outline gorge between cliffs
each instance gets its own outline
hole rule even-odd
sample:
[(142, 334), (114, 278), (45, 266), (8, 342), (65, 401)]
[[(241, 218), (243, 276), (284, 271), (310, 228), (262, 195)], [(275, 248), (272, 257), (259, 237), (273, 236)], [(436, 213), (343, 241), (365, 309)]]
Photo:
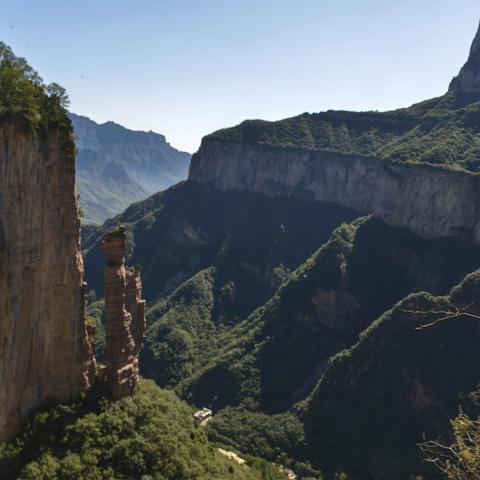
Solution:
[[(175, 150), (154, 132), (131, 132), (113, 123), (101, 124), (67, 113), (66, 93), (59, 85), (45, 85), (27, 63), (0, 42), (0, 386), (0, 479), (171, 480), (434, 480), (445, 477), (446, 463), (432, 456), (438, 445), (454, 445), (461, 427), (478, 434), (480, 396), (480, 29), (467, 61), (444, 95), (393, 111), (307, 113), (274, 122), (252, 120), (206, 135), (191, 161), (188, 178), (133, 204), (101, 225), (84, 222), (76, 189), (76, 152), (73, 122), (96, 131), (82, 138), (82, 189), (88, 188), (89, 162), (100, 161), (103, 173), (117, 147), (107, 135), (120, 135), (126, 153), (119, 164), (150, 185), (164, 185), (164, 179), (148, 177), (166, 168), (155, 163), (153, 151), (168, 152), (170, 172), (181, 175), (189, 155)], [(109, 195), (98, 175), (92, 195), (98, 218), (113, 210), (101, 202)], [(468, 468), (473, 480), (480, 468), (472, 459)], [(142, 192), (129, 192), (133, 199), (145, 198)]]

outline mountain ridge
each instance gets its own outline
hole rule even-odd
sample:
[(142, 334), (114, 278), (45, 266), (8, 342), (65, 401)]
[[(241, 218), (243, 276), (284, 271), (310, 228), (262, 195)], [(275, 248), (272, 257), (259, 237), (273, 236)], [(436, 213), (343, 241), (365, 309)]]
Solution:
[(132, 203), (139, 201), (184, 179), (187, 174), (190, 157), (190, 153), (178, 151), (167, 142), (165, 136), (154, 132), (134, 131), (112, 121), (99, 124), (87, 117), (69, 113), (76, 135), (77, 159), (77, 184), (80, 195), (80, 200), (84, 213), (83, 223), (100, 223), (124, 210)]
[(458, 92), (466, 94), (480, 94), (480, 24), (475, 37), (472, 43), (467, 61), (458, 74), (452, 81), (449, 87), (449, 91)]

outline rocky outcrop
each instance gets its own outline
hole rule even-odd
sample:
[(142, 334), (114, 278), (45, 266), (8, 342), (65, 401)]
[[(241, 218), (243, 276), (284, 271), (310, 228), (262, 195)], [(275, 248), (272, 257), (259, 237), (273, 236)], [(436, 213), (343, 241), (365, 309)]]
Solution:
[(48, 400), (69, 401), (92, 385), (95, 363), (86, 330), (83, 267), (79, 240), (80, 226), (75, 189), (75, 159), (73, 142), (65, 139), (65, 131), (53, 130), (42, 135), (29, 133), (14, 124), (0, 126), (0, 414), (0, 441), (8, 439), (32, 410)]
[(452, 81), (450, 85), (449, 91), (466, 94), (480, 94), (480, 27), (473, 41), (471, 48), (469, 57), (466, 63), (462, 68), (459, 73)]
[(145, 301), (141, 299), (141, 281), (139, 271), (125, 268), (126, 237), (124, 227), (119, 227), (118, 229), (107, 234), (101, 248), (107, 259), (107, 264), (104, 271), (105, 279), (106, 342), (106, 379), (109, 391), (114, 399), (119, 399), (132, 394), (138, 382), (139, 375), (138, 358), (141, 346), (145, 337)]
[(394, 163), (368, 156), (336, 153), (325, 151), (292, 149), (229, 141), (206, 137), (202, 142), (201, 149), (193, 156), (188, 180), (212, 185), (221, 192), (234, 190), (259, 192), (269, 195), (282, 195), (303, 197), (325, 202), (332, 202), (355, 209), (363, 214), (372, 214), (393, 226), (402, 226), (425, 238), (455, 236), (480, 242), (480, 175), (423, 164), (408, 164)]

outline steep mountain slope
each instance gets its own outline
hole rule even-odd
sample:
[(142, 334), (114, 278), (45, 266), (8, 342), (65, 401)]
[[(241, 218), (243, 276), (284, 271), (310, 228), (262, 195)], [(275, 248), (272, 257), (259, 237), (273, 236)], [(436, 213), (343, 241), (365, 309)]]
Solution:
[[(252, 231), (259, 233), (258, 240), (241, 253), (237, 251), (226, 253), (224, 265), (221, 255), (211, 254), (189, 265), (198, 270), (170, 294), (153, 304), (149, 312), (149, 328), (141, 365), (142, 371), (162, 385), (173, 387), (193, 404), (212, 406), (216, 412), (230, 404), (244, 409), (237, 413), (227, 409), (220, 417), (223, 423), (220, 432), (213, 421), (212, 438), (249, 450), (247, 438), (262, 438), (259, 452), (270, 460), (278, 460), (279, 444), (293, 462), (306, 461), (323, 470), (354, 472), (353, 478), (397, 479), (422, 470), (416, 435), (447, 432), (448, 416), (454, 415), (460, 393), (468, 394), (476, 381), (477, 358), (473, 352), (476, 336), (454, 335), (455, 329), (423, 337), (419, 344), (410, 342), (415, 330), (406, 332), (408, 342), (398, 331), (382, 340), (385, 350), (377, 349), (378, 340), (373, 341), (371, 354), (376, 356), (375, 373), (365, 376), (366, 385), (355, 391), (354, 403), (336, 387), (343, 384), (343, 370), (331, 374), (328, 393), (323, 396), (326, 387), (316, 387), (308, 403), (299, 410), (293, 404), (308, 397), (317, 382), (330, 372), (329, 357), (356, 343), (358, 334), (398, 301), (412, 292), (427, 291), (443, 295), (470, 270), (480, 266), (480, 248), (462, 240), (448, 239), (424, 240), (405, 229), (389, 227), (375, 218), (364, 218), (338, 228), (325, 245), (312, 255), (296, 270), (282, 269), (282, 286), (278, 281), (267, 290), (246, 308), (242, 308), (253, 291), (237, 288), (244, 276), (225, 276), (225, 271), (233, 271), (261, 246), (263, 234), (249, 225), (241, 232), (233, 227), (243, 217), (229, 207), (226, 216), (231, 217), (230, 232), (236, 231), (235, 244), (244, 245), (251, 241)], [(251, 220), (253, 212), (261, 211), (263, 219), (270, 218), (278, 205), (284, 221), (286, 209), (291, 201), (306, 209), (302, 202), (289, 199), (272, 199), (261, 195), (221, 193), (193, 184), (183, 184), (157, 196), (159, 211), (141, 212), (131, 207), (128, 219), (138, 221), (132, 225), (134, 248), (142, 251), (146, 238), (137, 239), (147, 218), (154, 224), (159, 222), (159, 212), (185, 231), (185, 208), (184, 195), (194, 195), (199, 210), (190, 211), (189, 223), (207, 206), (226, 205), (228, 197), (250, 202), (250, 209), (243, 210)], [(418, 378), (417, 370), (429, 379), (429, 388), (435, 391), (435, 408), (425, 415), (401, 399), (412, 397)], [(286, 440), (290, 427), (301, 436), (292, 417), (250, 417), (254, 411), (279, 412), (287, 409), (299, 414), (306, 437)], [(399, 370), (409, 355), (413, 356), (408, 370), (391, 374), (392, 361)], [(261, 426), (270, 422), (282, 431), (272, 438)], [(426, 318), (403, 315), (407, 326), (415, 325)], [(361, 372), (371, 364), (352, 361), (350, 368)], [(468, 375), (456, 375), (463, 361), (470, 366)], [(290, 240), (287, 244), (289, 252), (306, 252)], [(187, 242), (175, 253), (186, 262)], [(371, 429), (380, 440), (376, 446), (373, 432), (363, 447), (362, 439)], [(390, 430), (376, 424), (381, 412)], [(158, 248), (172, 253), (171, 247), (162, 239)], [(390, 395), (394, 389), (398, 399), (390, 411)], [(438, 361), (431, 357), (439, 348), (446, 349)], [(327, 458), (321, 452), (336, 450), (337, 441), (341, 449)], [(258, 264), (261, 256), (250, 259), (249, 269)], [(370, 390), (377, 392), (379, 400), (372, 403)], [(463, 352), (453, 360), (448, 359), (457, 349)], [(268, 214), (258, 208), (262, 203), (269, 206)], [(317, 204), (317, 208), (327, 211), (333, 206)], [(269, 301), (262, 300), (278, 288), (277, 293)], [(257, 305), (261, 306), (243, 321), (248, 314)], [(230, 251), (224, 243), (219, 251)], [(236, 427), (247, 424), (254, 430)], [(354, 439), (348, 443), (350, 428)], [(348, 351), (338, 358), (348, 358)], [(325, 410), (329, 404), (336, 411)], [(268, 222), (266, 233), (273, 227)], [(424, 415), (420, 424), (417, 415)], [(339, 419), (328, 423), (330, 417)]]
[[(314, 470), (320, 468), (327, 478), (337, 478), (335, 472), (348, 472), (348, 478), (362, 480), (385, 480), (415, 478), (438, 480), (439, 476), (423, 459), (418, 444), (428, 439), (439, 439), (447, 444), (450, 436), (449, 419), (456, 415), (460, 406), (473, 417), (480, 414), (479, 387), (480, 351), (478, 347), (480, 332), (478, 323), (467, 318), (459, 318), (443, 321), (431, 328), (420, 328), (442, 317), (442, 313), (427, 313), (431, 310), (440, 311), (471, 305), (479, 296), (480, 274), (478, 270), (468, 276), (445, 297), (434, 297), (426, 292), (410, 295), (384, 314), (362, 333), (354, 346), (341, 352), (329, 361), (319, 382), (307, 400), (296, 405), (290, 412), (270, 416), (240, 408), (225, 408), (209, 423), (209, 436), (247, 452), (254, 451), (266, 458), (288, 462), (301, 470), (311, 461)], [(468, 307), (471, 313), (479, 313), (476, 305)]]
[[(480, 291), (480, 271), (469, 276), (446, 297), (436, 297), (423, 293), (410, 296), (379, 318), (361, 335), (358, 343), (351, 349), (343, 352), (331, 360), (325, 373), (306, 404), (303, 415), (310, 458), (315, 458), (325, 469), (334, 470), (340, 462), (348, 467), (354, 478), (367, 479), (408, 478), (408, 474), (429, 469), (421, 464), (418, 444), (426, 438), (448, 437), (449, 419), (457, 414), (459, 405), (471, 406), (467, 396), (479, 386), (480, 356), (480, 329), (478, 323), (464, 317), (444, 321), (431, 328), (417, 330), (420, 326), (442, 317), (442, 314), (416, 314), (411, 311), (450, 310), (452, 305), (461, 307), (471, 305), (470, 312), (479, 314), (477, 302)], [(480, 414), (478, 408), (472, 414)]]
[[(218, 131), (207, 136), (204, 140), (217, 140), (227, 142), (314, 151), (337, 152), (343, 154), (372, 155), (377, 158), (399, 162), (440, 164), (452, 168), (476, 171), (479, 166), (476, 162), (480, 146), (480, 142), (477, 134), (480, 105), (474, 101), (464, 106), (460, 101), (458, 93), (453, 91), (440, 97), (425, 101), (410, 107), (388, 112), (364, 112), (330, 111), (312, 114), (308, 113), (287, 119), (273, 122), (257, 120), (248, 120), (235, 127)], [(480, 100), (480, 96), (472, 100)]]
[(141, 200), (158, 191), (165, 189), (186, 177), (191, 155), (177, 150), (168, 144), (164, 136), (151, 132), (132, 131), (112, 122), (99, 125), (88, 118), (70, 113), (76, 136), (76, 143), (78, 151), (77, 160), (77, 184), (80, 194), (82, 207), (84, 211), (84, 223), (100, 223), (124, 210), (132, 203)]
[[(227, 405), (241, 406), (273, 412), (284, 410), (307, 395), (325, 370), (329, 357), (355, 343), (359, 333), (368, 326), (382, 313), (411, 292), (426, 290), (438, 294), (445, 294), (473, 268), (480, 266), (480, 249), (454, 240), (422, 240), (405, 230), (389, 227), (377, 220), (370, 218), (339, 227), (332, 235), (330, 240), (293, 273), (288, 278), (272, 298), (243, 322), (220, 338), (215, 353), (199, 364), (190, 379), (186, 379), (179, 389), (192, 403), (209, 405), (217, 410)], [(171, 347), (169, 337), (156, 336), (153, 343)], [(151, 337), (145, 355), (151, 350)], [(157, 369), (162, 370), (162, 365), (159, 361)]]
[[(313, 114), (305, 113), (299, 116), (275, 122), (249, 120), (235, 127), (219, 131), (205, 137), (198, 152), (192, 157), (189, 180), (211, 185), (222, 191), (236, 190), (313, 199), (325, 202), (333, 202), (366, 214), (373, 214), (390, 225), (406, 227), (423, 237), (456, 236), (480, 242), (480, 178), (478, 174), (480, 151), (480, 94), (473, 92), (471, 84), (467, 93), (462, 87), (453, 88), (444, 96), (391, 112), (359, 112), (331, 111)], [(469, 60), (457, 79), (467, 78), (480, 59), (477, 35)], [(480, 83), (476, 77), (468, 81)]]
[(20, 427), (34, 409), (48, 400), (71, 401), (92, 387), (95, 364), (86, 328), (82, 257), (80, 251), (80, 221), (75, 190), (75, 157), (72, 130), (64, 105), (64, 91), (57, 85), (46, 85), (24, 59), (16, 57), (8, 46), (0, 42), (0, 342), (0, 442), (10, 438)]
[(123, 213), (89, 234), (83, 246), (86, 252), (85, 264), (89, 286), (101, 296), (103, 292), (103, 279), (98, 266), (104, 262), (98, 245), (107, 231), (119, 223), (126, 224), (129, 237), (129, 264), (141, 264), (145, 298), (150, 301), (171, 292), (184, 280), (204, 269), (214, 266), (217, 270), (216, 290), (220, 292), (225, 285), (222, 305), (216, 305), (216, 320), (230, 324), (242, 318), (267, 299), (276, 289), (286, 273), (295, 268), (325, 240), (334, 228), (344, 221), (350, 221), (358, 215), (354, 211), (333, 205), (324, 205), (306, 200), (273, 199), (266, 196), (232, 192), (226, 194), (207, 187), (187, 181), (131, 206)]
[(472, 96), (476, 94), (480, 94), (480, 28), (472, 43), (472, 44), (468, 60), (459, 73), (452, 81), (448, 90), (454, 92)]
[[(96, 273), (99, 262), (98, 243), (106, 231), (119, 223), (126, 223), (130, 233), (130, 262), (142, 264), (150, 308), (146, 347), (141, 358), (141, 371), (162, 385), (174, 388), (183, 398), (199, 406), (210, 406), (220, 414), (211, 421), (210, 437), (249, 451), (257, 446), (264, 457), (294, 465), (308, 478), (324, 469), (329, 479), (344, 469), (355, 480), (401, 480), (420, 472), (429, 480), (437, 478), (422, 464), (417, 444), (425, 436), (448, 435), (448, 420), (479, 383), (478, 324), (458, 320), (424, 332), (415, 329), (429, 317), (411, 310), (442, 308), (450, 301), (464, 306), (476, 301), (478, 274), (473, 274), (449, 294), (452, 287), (480, 265), (480, 96), (454, 85), (446, 95), (395, 112), (332, 112), (309, 114), (277, 122), (250, 121), (206, 137), (192, 160), (188, 181), (138, 203), (98, 229), (88, 229), (84, 244), (88, 282), (101, 295), (101, 280)], [(453, 85), (464, 83), (480, 54), (474, 43), (470, 60)]]

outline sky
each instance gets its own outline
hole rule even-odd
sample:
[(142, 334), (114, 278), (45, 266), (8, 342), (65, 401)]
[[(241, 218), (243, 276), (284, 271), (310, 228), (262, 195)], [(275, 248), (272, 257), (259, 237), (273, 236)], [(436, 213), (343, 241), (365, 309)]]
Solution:
[(135, 130), (151, 130), (164, 134), (175, 148), (195, 152), (205, 134), (252, 118), (275, 120), (300, 114), (331, 109), (358, 110), (390, 110), (443, 94), (465, 60), (480, 19), (480, 2), (475, 0), (70, 0), (0, 0), (0, 39), (11, 46), (17, 55), (24, 56), (48, 83), (54, 81), (68, 89), (72, 112), (87, 116), (100, 123), (111, 120)]

